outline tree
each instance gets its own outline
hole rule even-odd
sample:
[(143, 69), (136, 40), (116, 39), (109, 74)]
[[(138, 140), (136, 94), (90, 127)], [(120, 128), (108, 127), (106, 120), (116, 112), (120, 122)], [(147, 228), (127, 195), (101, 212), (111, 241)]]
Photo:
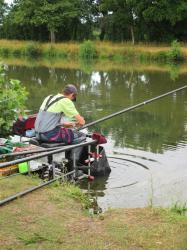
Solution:
[(4, 1), (5, 0), (0, 0), (0, 27), (2, 25), (3, 19), (4, 17), (8, 6), (7, 5)]
[(169, 41), (175, 39), (178, 35), (177, 30), (179, 30), (178, 23), (184, 23), (183, 29), (182, 33), (184, 34), (187, 27), (187, 13), (187, 0), (156, 0), (152, 1), (146, 0), (142, 0), (138, 2), (137, 1), (135, 9), (135, 14), (138, 18), (141, 24), (140, 28), (144, 30), (144, 34), (148, 36), (150, 40), (154, 40), (161, 41), (165, 40)]
[(33, 24), (37, 25), (41, 25), (42, 24), (46, 25), (49, 32), (50, 32), (50, 36), (51, 42), (55, 42), (55, 34), (60, 27), (65, 25), (64, 24), (68, 21), (66, 20), (73, 18), (78, 14), (78, 10), (75, 8), (71, 8), (74, 7), (69, 1), (62, 1), (56, 0), (54, 1), (44, 1), (43, 5), (35, 11), (33, 19)]
[[(106, 32), (107, 33), (109, 34), (109, 37), (113, 37), (118, 38), (115, 40), (127, 40), (131, 39), (131, 40), (134, 45), (135, 40), (134, 27), (135, 23), (134, 6), (134, 0), (102, 0), (98, 1), (98, 3), (99, 7), (98, 8), (101, 14), (101, 41), (104, 37)], [(118, 34), (115, 33), (117, 32)]]
[(100, 29), (100, 40), (125, 41), (131, 40), (133, 44), (137, 41), (165, 41), (169, 42), (176, 39), (184, 41), (187, 41), (187, 0), (128, 0), (39, 0), (15, 0), (9, 11), (5, 9), (4, 1), (0, 0), (0, 24), (3, 16), (3, 23), (1, 36), (8, 38), (31, 40), (37, 40), (46, 41), (50, 38), (51, 42), (58, 41), (93, 39), (92, 31), (95, 29), (97, 33)]
[[(15, 3), (11, 13), (10, 14), (13, 18), (13, 22), (22, 26), (29, 26), (42, 27), (40, 26), (46, 27), (50, 34), (50, 38), (51, 42), (55, 42), (56, 38), (56, 33), (61, 29), (66, 29), (67, 24), (71, 23), (75, 26), (82, 21), (88, 20), (88, 15), (86, 11), (90, 5), (92, 1), (84, 0), (70, 0), (72, 1), (66, 0), (40, 0), (42, 1), (34, 0), (17, 0)], [(71, 32), (71, 29), (75, 31), (73, 25), (70, 29)]]

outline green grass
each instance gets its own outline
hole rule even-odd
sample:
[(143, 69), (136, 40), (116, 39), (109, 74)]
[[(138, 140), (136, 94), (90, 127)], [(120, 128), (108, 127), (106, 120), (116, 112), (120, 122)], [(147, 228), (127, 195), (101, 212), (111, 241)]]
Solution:
[[(68, 184), (61, 185), (57, 182), (49, 186), (40, 190), (36, 191), (5, 206), (0, 207), (0, 249), (47, 249), (80, 250), (127, 249), (174, 249), (186, 249), (187, 243), (187, 217), (181, 215), (169, 209), (154, 208), (132, 209), (111, 209), (101, 215), (95, 216), (90, 216), (85, 212), (87, 207), (88, 199), (81, 191), (78, 187)], [(4, 185), (7, 195), (14, 190), (18, 190), (17, 186), (22, 187), (35, 184), (39, 181), (37, 177), (31, 179), (23, 176), (18, 179), (12, 178), (11, 185), (8, 179), (0, 188)]]
[[(8, 178), (7, 178), (0, 180), (0, 200), (1, 200), (7, 197), (23, 190), (24, 189), (30, 188), (37, 185), (41, 183), (41, 180), (37, 178), (33, 177), (35, 176), (32, 177), (20, 175), (12, 177)], [(1, 178), (3, 178), (2, 176)]]
[(22, 41), (0, 40), (0, 55), (3, 57), (25, 57), (34, 58), (36, 57), (62, 59), (68, 58), (69, 59), (80, 59), (93, 60), (93, 59), (130, 62), (168, 62), (178, 62), (183, 61), (187, 59), (187, 48), (186, 44), (180, 45), (176, 40), (170, 45), (161, 44), (157, 45), (151, 44), (145, 44), (141, 43), (139, 44), (133, 45), (129, 43), (114, 43), (108, 42), (90, 41), (86, 41), (82, 43), (78, 43), (72, 42), (51, 44), (49, 43), (41, 43), (26, 41)]
[[(152, 209), (148, 208), (146, 209), (129, 209), (124, 212), (124, 210), (114, 210), (108, 213), (106, 217), (110, 216), (113, 218), (108, 220), (107, 225), (107, 231), (111, 239), (118, 244), (118, 249), (136, 249), (140, 248), (141, 249), (185, 249), (187, 242), (187, 218), (173, 214), (168, 210), (157, 208)], [(177, 231), (177, 235), (175, 234)]]
[(172, 213), (173, 212), (176, 213), (180, 215), (187, 215), (187, 204), (186, 203), (182, 204), (178, 203), (180, 202), (175, 202), (177, 203), (174, 203), (170, 209)]

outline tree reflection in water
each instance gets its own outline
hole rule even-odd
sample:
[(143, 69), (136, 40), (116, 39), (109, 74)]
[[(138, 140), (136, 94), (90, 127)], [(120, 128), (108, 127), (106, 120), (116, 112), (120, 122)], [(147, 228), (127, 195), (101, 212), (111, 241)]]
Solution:
[[(94, 70), (94, 65), (87, 65), (87, 70), (39, 67), (13, 66), (8, 66), (8, 73), (10, 78), (20, 79), (25, 85), (30, 93), (30, 97), (27, 109), (38, 110), (39, 107), (44, 97), (52, 93), (60, 92), (65, 84), (70, 83), (75, 83), (78, 87), (80, 91), (77, 104), (80, 113), (84, 115), (87, 122), (93, 121), (104, 116), (151, 98), (186, 84), (186, 74), (180, 74), (177, 76), (176, 71), (173, 77), (170, 71), (166, 72), (156, 71), (142, 71), (130, 69), (131, 70), (115, 70), (103, 71)], [(172, 145), (176, 145), (182, 141), (187, 141), (186, 127), (187, 121), (187, 115), (186, 111), (187, 107), (187, 90), (162, 99), (130, 112), (111, 119), (102, 123), (90, 130), (99, 130), (107, 136), (110, 135), (116, 146), (123, 147), (129, 147), (141, 149), (148, 151), (162, 153), (165, 147)]]

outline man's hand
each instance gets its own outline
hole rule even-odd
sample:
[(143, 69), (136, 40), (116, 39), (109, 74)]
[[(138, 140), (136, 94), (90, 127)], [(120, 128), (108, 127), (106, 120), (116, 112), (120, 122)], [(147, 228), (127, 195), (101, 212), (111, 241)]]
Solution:
[(68, 122), (64, 122), (60, 125), (66, 128), (70, 128), (81, 127), (85, 124), (85, 121), (83, 117), (78, 114), (78, 115), (75, 116), (75, 121), (74, 122), (70, 122), (66, 121)]
[(61, 125), (63, 125), (63, 127), (68, 128), (73, 128), (77, 125), (76, 124), (75, 122), (65, 122)]

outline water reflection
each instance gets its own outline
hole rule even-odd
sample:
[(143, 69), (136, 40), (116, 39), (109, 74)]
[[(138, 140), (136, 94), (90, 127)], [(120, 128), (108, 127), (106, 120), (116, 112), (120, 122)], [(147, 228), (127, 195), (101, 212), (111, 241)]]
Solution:
[[(102, 208), (113, 207), (142, 207), (148, 205), (148, 201), (150, 194), (154, 205), (167, 205), (172, 203), (177, 200), (186, 201), (187, 197), (187, 170), (186, 166), (187, 134), (187, 91), (182, 91), (135, 110), (109, 120), (89, 129), (94, 130), (98, 130), (107, 136), (108, 142), (105, 147), (107, 153), (114, 154), (131, 161), (127, 161), (116, 159), (110, 159), (110, 165), (112, 169), (111, 175), (103, 178), (97, 178), (94, 182), (90, 183), (86, 181), (82, 183), (82, 188), (88, 191), (91, 196), (97, 201)], [(8, 65), (8, 74), (10, 78), (15, 78), (19, 79), (23, 82), (30, 93), (27, 109), (37, 110), (45, 96), (61, 91), (64, 85), (70, 83), (74, 83), (78, 86), (80, 94), (79, 93), (77, 104), (81, 114), (85, 116), (87, 122), (93, 121), (99, 118), (156, 96), (182, 86), (186, 84), (187, 73), (180, 73), (180, 67), (178, 68), (173, 65), (169, 65), (167, 71), (158, 70), (152, 70), (152, 66), (148, 64), (147, 68), (140, 69), (131, 65), (122, 65), (107, 70), (102, 67), (98, 71), (93, 64), (81, 62), (81, 68), (75, 67), (66, 68), (36, 66), (33, 62), (29, 67), (12, 65)], [(139, 165), (141, 164), (150, 169), (148, 170)]]
[[(30, 93), (28, 108), (33, 110), (37, 110), (42, 100), (46, 95), (57, 92), (62, 90), (63, 86), (68, 83), (76, 83), (80, 90), (80, 94), (78, 98), (78, 106), (80, 113), (84, 114), (87, 122), (92, 121), (129, 106), (133, 105), (181, 86), (186, 82), (186, 74), (179, 75), (176, 82), (176, 77), (171, 79), (170, 72), (144, 71), (117, 71), (117, 70), (105, 72), (106, 71), (97, 71), (85, 72), (79, 69), (67, 69), (40, 67), (12, 66), (8, 66), (8, 73), (10, 78), (18, 78), (25, 84)], [(101, 130), (106, 136), (111, 135), (112, 140), (115, 141), (115, 146), (124, 147), (132, 147), (136, 149), (141, 149), (153, 152), (161, 153), (166, 149), (177, 146), (182, 141), (186, 142), (186, 126), (187, 116), (186, 107), (187, 91), (175, 94), (141, 108), (109, 120), (91, 129), (94, 130)]]

